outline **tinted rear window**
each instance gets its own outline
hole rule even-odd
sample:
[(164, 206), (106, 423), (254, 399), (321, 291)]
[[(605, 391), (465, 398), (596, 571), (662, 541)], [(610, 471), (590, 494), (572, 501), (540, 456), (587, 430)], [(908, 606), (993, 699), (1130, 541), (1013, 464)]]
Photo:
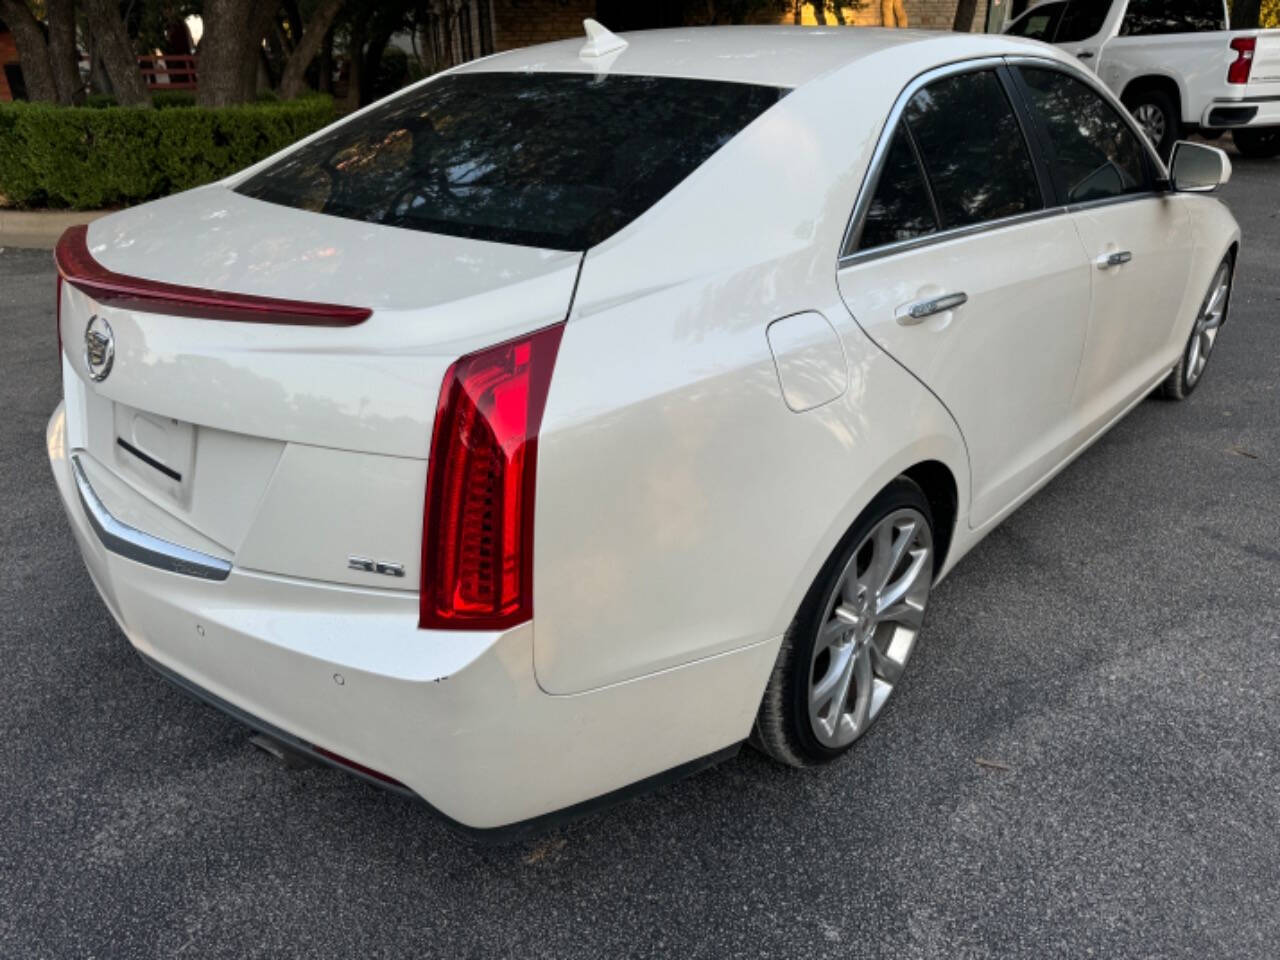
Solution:
[(1225, 10), (1221, 0), (1130, 0), (1120, 31), (1121, 36), (1219, 31), (1226, 29)]
[(447, 76), (389, 101), (326, 134), (244, 181), (237, 189), (246, 196), (309, 211), (435, 233), (558, 249), (581, 250), (600, 242), (643, 213), (787, 91), (778, 88), (727, 82), (619, 75), (474, 73)]

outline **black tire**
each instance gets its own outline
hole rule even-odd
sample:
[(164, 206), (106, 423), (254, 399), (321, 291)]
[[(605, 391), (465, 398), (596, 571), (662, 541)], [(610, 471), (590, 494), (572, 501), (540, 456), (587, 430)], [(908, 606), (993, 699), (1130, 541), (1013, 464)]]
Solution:
[[(1161, 158), (1167, 161), (1171, 155), (1174, 143), (1180, 138), (1181, 119), (1173, 99), (1162, 89), (1151, 87), (1138, 89), (1125, 95), (1123, 103), (1134, 116)], [(1157, 125), (1160, 132), (1158, 139), (1151, 130)]]
[(1243, 156), (1254, 159), (1269, 159), (1280, 155), (1280, 127), (1264, 127), (1260, 128), (1244, 128), (1233, 131), (1233, 139), (1237, 149)]
[[(1204, 371), (1212, 351), (1212, 342), (1204, 357), (1204, 363), (1195, 367), (1193, 357), (1199, 355), (1193, 351), (1196, 340), (1202, 336), (1200, 323), (1219, 285), (1218, 281), (1222, 271), (1226, 270), (1226, 292), (1221, 305), (1221, 316), (1215, 328), (1220, 331), (1228, 318), (1234, 275), (1234, 257), (1228, 254), (1215, 271), (1214, 277), (1198, 311), (1196, 321), (1177, 364), (1159, 387), (1159, 394), (1164, 400), (1177, 401), (1186, 400), (1202, 381)], [(1213, 340), (1218, 336), (1215, 332)]]
[[(810, 721), (809, 698), (813, 658), (826, 605), (849, 566), (858, 562), (854, 554), (880, 524), (899, 511), (910, 510), (924, 517), (930, 545), (933, 541), (933, 518), (927, 497), (916, 482), (900, 476), (880, 493), (857, 519), (820, 572), (787, 631), (763, 697), (749, 743), (767, 755), (784, 764), (800, 767), (829, 763), (847, 752), (866, 730), (860, 730), (855, 740), (835, 749), (820, 742)], [(936, 574), (937, 554), (930, 551), (929, 585)], [(879, 717), (881, 710), (867, 720), (867, 727)]]

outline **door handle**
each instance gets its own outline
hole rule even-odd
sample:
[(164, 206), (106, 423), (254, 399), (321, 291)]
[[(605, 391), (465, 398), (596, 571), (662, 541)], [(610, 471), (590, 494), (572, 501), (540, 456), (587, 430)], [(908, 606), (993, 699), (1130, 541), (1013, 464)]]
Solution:
[(900, 307), (897, 313), (897, 320), (899, 324), (906, 326), (919, 324), (929, 317), (958, 308), (967, 303), (968, 298), (965, 292), (956, 292), (922, 300)]
[(1117, 251), (1100, 255), (1095, 262), (1100, 269), (1109, 269), (1121, 266), (1130, 262), (1133, 259), (1131, 251)]
[(1092, 59), (1095, 54), (1091, 51), (1081, 51), (1076, 53), (1077, 59), (1085, 60)]

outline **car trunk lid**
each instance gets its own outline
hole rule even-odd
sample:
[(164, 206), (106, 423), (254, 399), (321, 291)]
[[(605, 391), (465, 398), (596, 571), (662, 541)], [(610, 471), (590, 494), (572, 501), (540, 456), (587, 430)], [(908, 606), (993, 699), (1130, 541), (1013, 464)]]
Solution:
[[(140, 499), (133, 514), (152, 517), (156, 508), (191, 530), (190, 543), (211, 543), (245, 569), (356, 584), (416, 590), (427, 455), (440, 382), (451, 363), (464, 352), (563, 320), (572, 297), (581, 255), (416, 232), (308, 213), (256, 201), (216, 185), (102, 219), (89, 226), (84, 246), (98, 272), (63, 263), (59, 307), (71, 449), (92, 460), (89, 477), (110, 473), (108, 499), (126, 510), (129, 495)], [(104, 374), (86, 339), (92, 319), (97, 337), (109, 330), (113, 360)], [(351, 558), (373, 559), (382, 566), (351, 566)]]

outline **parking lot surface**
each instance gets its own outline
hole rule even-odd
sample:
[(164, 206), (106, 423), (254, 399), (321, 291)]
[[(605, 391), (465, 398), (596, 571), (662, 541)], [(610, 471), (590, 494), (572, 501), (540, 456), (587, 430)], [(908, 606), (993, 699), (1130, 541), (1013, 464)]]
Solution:
[(95, 594), (62, 516), (43, 450), (43, 427), (59, 396), (50, 254), (0, 251), (0, 841), (0, 957), (389, 957), (1274, 957), (1280, 938), (1280, 187), (1280, 163), (1236, 160), (1235, 180), (1222, 192), (1245, 230), (1231, 317), (1199, 391), (1184, 405), (1148, 400), (983, 543), (935, 593), (921, 646), (890, 710), (848, 758), (824, 770), (784, 770), (748, 750), (721, 766), (523, 844), (480, 849), (454, 837), (419, 805), (330, 770), (287, 770), (249, 744), (247, 730), (166, 684), (138, 661)]

